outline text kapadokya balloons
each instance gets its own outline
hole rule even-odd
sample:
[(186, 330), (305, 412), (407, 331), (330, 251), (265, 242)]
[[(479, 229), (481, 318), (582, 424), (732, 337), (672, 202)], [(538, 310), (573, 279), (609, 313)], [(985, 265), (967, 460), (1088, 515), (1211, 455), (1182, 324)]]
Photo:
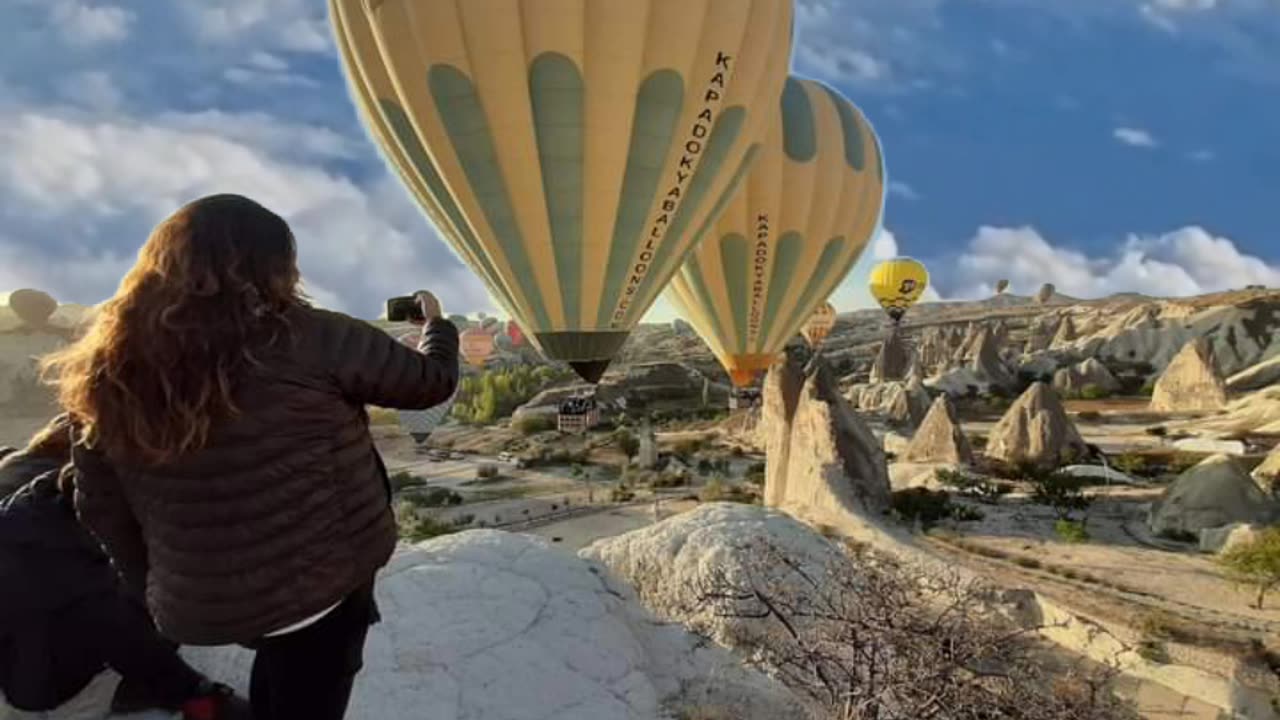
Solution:
[(789, 65), (794, 0), (380, 0), (330, 0), (331, 16), (352, 93), (372, 136), (444, 237), (545, 356), (569, 362), (587, 381), (597, 381), (632, 329), (680, 265), (702, 228), (716, 219), (746, 173), (769, 124)]
[(883, 158), (877, 137), (862, 113), (847, 99), (823, 84), (791, 77), (774, 112), (779, 113), (745, 185), (672, 281), (669, 299), (702, 336), (740, 388), (772, 364), (778, 354), (845, 277), (881, 224), (886, 186)]
[(806, 340), (813, 349), (817, 349), (834, 328), (837, 318), (837, 313), (835, 308), (829, 301), (819, 306), (817, 310), (812, 314), (802, 329), (802, 333)]
[(928, 272), (922, 263), (909, 257), (898, 257), (883, 261), (874, 267), (870, 277), (869, 288), (872, 295), (895, 323), (899, 323), (906, 311), (920, 299), (928, 285)]

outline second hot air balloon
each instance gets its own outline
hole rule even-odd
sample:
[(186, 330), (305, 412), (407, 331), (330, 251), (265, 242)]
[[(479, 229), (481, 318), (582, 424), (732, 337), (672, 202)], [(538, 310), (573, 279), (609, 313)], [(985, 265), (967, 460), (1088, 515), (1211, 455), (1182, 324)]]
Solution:
[(802, 334), (811, 347), (816, 350), (833, 330), (837, 319), (837, 312), (834, 306), (828, 301), (819, 306), (806, 322), (802, 329)]
[(719, 214), (749, 168), (785, 80), (791, 48), (793, 0), (464, 0), (330, 0), (332, 24), (353, 96), (372, 137), (444, 237), (545, 356), (568, 362), (584, 379), (595, 382), (687, 254), (702, 228)]
[(711, 347), (738, 387), (747, 386), (776, 360), (776, 356), (839, 285), (880, 226), (885, 196), (885, 169), (878, 139), (863, 114), (848, 100), (822, 83), (793, 77), (787, 81), (774, 124), (742, 192), (731, 200), (721, 220), (706, 229), (700, 245), (671, 282), (670, 299)]
[(907, 310), (919, 300), (928, 286), (929, 276), (925, 266), (917, 260), (907, 257), (898, 257), (883, 261), (874, 267), (870, 276), (869, 287), (871, 294), (890, 317), (895, 325), (900, 323)]

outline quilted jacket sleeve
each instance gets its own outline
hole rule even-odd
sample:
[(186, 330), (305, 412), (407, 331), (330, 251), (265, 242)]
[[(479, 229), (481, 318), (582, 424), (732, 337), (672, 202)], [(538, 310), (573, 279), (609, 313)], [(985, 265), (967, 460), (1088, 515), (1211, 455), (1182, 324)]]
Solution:
[(75, 508), (81, 523), (92, 532), (107, 552), (121, 577), (130, 590), (140, 595), (144, 592), (148, 567), (148, 554), (139, 523), (125, 495), (115, 470), (104, 455), (77, 442), (72, 451), (72, 459), (75, 471)]
[(426, 409), (444, 402), (453, 395), (459, 380), (459, 341), (457, 328), (448, 319), (438, 318), (427, 324), (418, 350), (407, 347), (387, 333), (363, 321), (334, 313), (326, 313), (323, 347), (319, 349), (326, 368), (344, 394), (354, 403), (401, 409)]

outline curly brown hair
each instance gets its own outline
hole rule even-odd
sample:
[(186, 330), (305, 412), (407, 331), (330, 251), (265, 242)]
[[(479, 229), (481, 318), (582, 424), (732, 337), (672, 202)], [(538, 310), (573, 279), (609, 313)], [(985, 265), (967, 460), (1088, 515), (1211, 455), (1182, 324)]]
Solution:
[(288, 333), (287, 310), (307, 303), (300, 287), (294, 236), (284, 219), (250, 199), (223, 193), (187, 203), (155, 228), (113, 298), (103, 304), (84, 337), (43, 361), (44, 376), (56, 385), (62, 407), (73, 416), (87, 438), (113, 459), (139, 465), (163, 464), (205, 447), (214, 424), (238, 413), (233, 394), (239, 374), (258, 361), (254, 355)]

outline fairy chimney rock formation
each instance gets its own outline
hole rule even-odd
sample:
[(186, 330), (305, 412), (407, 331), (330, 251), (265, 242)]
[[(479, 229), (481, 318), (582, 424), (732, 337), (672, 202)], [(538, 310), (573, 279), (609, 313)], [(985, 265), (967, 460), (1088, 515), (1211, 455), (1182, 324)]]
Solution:
[(905, 378), (911, 358), (909, 353), (899, 333), (894, 329), (882, 343), (878, 354), (870, 371), (870, 382), (876, 383), (901, 380)]
[(785, 360), (773, 365), (765, 382), (761, 429), (767, 454), (765, 503), (817, 521), (839, 524), (863, 521), (884, 511), (890, 503), (890, 486), (885, 455), (875, 435), (840, 393), (834, 378), (824, 361), (817, 359), (806, 376), (793, 361)]
[(1029, 463), (1044, 467), (1052, 467), (1088, 456), (1089, 450), (1056, 393), (1046, 383), (1038, 382), (1030, 386), (1015, 402), (991, 431), (985, 453), (989, 457), (1012, 464)]
[(1222, 409), (1227, 403), (1224, 379), (1215, 366), (1211, 348), (1205, 338), (1197, 338), (1185, 344), (1155, 383), (1150, 406), (1154, 412), (1207, 412)]
[(903, 455), (903, 461), (911, 463), (943, 463), (959, 465), (968, 465), (973, 463), (973, 454), (970, 442), (961, 429), (954, 405), (947, 394), (943, 394), (934, 401), (927, 414)]

